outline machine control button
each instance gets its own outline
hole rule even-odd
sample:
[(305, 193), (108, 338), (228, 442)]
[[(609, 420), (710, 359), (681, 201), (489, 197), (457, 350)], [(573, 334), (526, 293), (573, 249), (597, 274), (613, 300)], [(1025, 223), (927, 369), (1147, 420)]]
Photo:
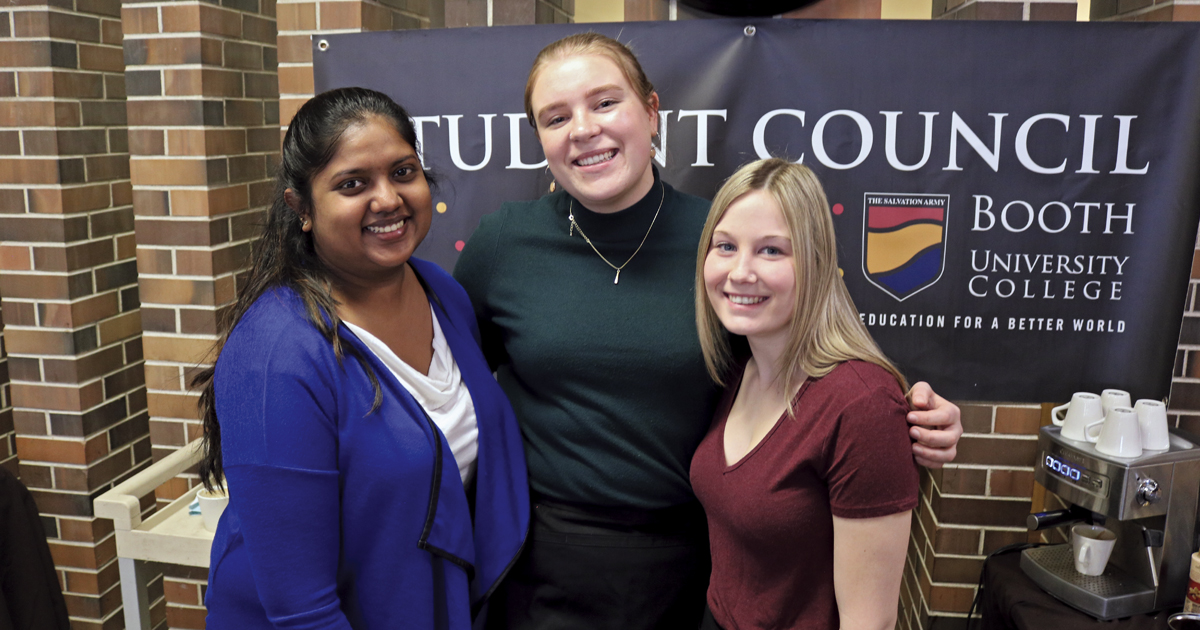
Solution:
[(1153, 478), (1146, 478), (1139, 483), (1136, 496), (1140, 505), (1144, 506), (1148, 504), (1156, 503), (1160, 499), (1159, 488), (1159, 484)]

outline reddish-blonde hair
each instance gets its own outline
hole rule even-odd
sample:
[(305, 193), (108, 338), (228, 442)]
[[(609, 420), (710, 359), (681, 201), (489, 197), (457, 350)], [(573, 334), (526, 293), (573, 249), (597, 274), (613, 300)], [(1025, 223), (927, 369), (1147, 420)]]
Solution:
[(552, 61), (577, 56), (596, 55), (605, 57), (614, 62), (645, 107), (650, 111), (656, 111), (652, 98), (654, 88), (632, 50), (626, 45), (612, 38), (593, 32), (586, 32), (571, 35), (551, 43), (541, 50), (535, 58), (528, 77), (524, 95), (524, 105), (529, 123), (537, 130), (537, 124), (532, 105), (532, 93), (541, 70)]

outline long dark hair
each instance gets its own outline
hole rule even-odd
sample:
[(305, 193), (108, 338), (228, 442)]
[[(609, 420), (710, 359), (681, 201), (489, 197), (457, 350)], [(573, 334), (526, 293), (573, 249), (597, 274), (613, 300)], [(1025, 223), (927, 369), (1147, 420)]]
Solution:
[[(352, 345), (343, 345), (337, 331), (340, 320), (337, 313), (337, 303), (331, 294), (330, 272), (315, 252), (310, 235), (301, 229), (301, 217), (285, 202), (284, 193), (290, 189), (300, 202), (300, 210), (307, 214), (312, 212), (312, 179), (335, 155), (342, 135), (348, 127), (374, 116), (388, 121), (405, 141), (419, 151), (415, 129), (407, 112), (385, 94), (364, 88), (341, 88), (317, 95), (302, 106), (291, 121), (283, 141), (274, 194), (262, 232), (252, 248), (251, 268), (232, 308), (227, 311), (220, 324), (220, 335), (211, 356), (217, 357), (233, 329), (255, 301), (269, 289), (280, 286), (292, 289), (303, 300), (309, 320), (330, 344), (339, 360), (346, 350), (364, 366), (377, 395), (372, 411), (381, 404), (381, 392), (377, 378), (365, 359)], [(223, 466), (220, 442), (220, 428), (215, 408), (214, 365), (198, 373), (191, 382), (192, 388), (202, 390), (198, 405), (204, 428), (203, 448), (204, 455), (199, 467), (200, 478), (206, 488), (223, 485)]]

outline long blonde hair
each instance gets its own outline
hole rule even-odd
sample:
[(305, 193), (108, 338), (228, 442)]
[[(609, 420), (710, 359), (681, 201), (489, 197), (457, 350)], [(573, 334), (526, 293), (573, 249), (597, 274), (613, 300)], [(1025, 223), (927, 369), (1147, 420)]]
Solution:
[(724, 386), (734, 362), (729, 333), (719, 320), (707, 296), (703, 271), (715, 228), (730, 205), (740, 197), (752, 191), (762, 190), (770, 194), (781, 210), (792, 242), (796, 289), (787, 345), (782, 355), (779, 374), (786, 391), (794, 391), (807, 376), (818, 377), (826, 375), (840, 363), (850, 360), (861, 360), (881, 366), (893, 375), (904, 391), (908, 389), (905, 377), (885, 356), (866, 329), (840, 275), (837, 258), (837, 245), (827, 199), (820, 182), (808, 167), (777, 158), (755, 161), (742, 167), (727, 180), (714, 198), (703, 232), (697, 254), (695, 289), (696, 323), (706, 364), (711, 377)]

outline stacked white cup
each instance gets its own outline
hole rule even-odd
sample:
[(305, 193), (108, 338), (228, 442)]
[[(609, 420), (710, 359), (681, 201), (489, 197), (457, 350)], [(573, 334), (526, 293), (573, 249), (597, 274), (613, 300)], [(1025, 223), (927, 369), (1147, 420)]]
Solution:
[(1064, 438), (1095, 443), (1097, 452), (1117, 457), (1130, 458), (1141, 456), (1143, 450), (1161, 451), (1169, 449), (1170, 442), (1165, 405), (1159, 401), (1143, 399), (1132, 405), (1130, 393), (1122, 390), (1106, 389), (1099, 395), (1086, 392), (1075, 392), (1070, 403), (1056, 407), (1052, 411), (1052, 423), (1063, 428), (1061, 434)]

